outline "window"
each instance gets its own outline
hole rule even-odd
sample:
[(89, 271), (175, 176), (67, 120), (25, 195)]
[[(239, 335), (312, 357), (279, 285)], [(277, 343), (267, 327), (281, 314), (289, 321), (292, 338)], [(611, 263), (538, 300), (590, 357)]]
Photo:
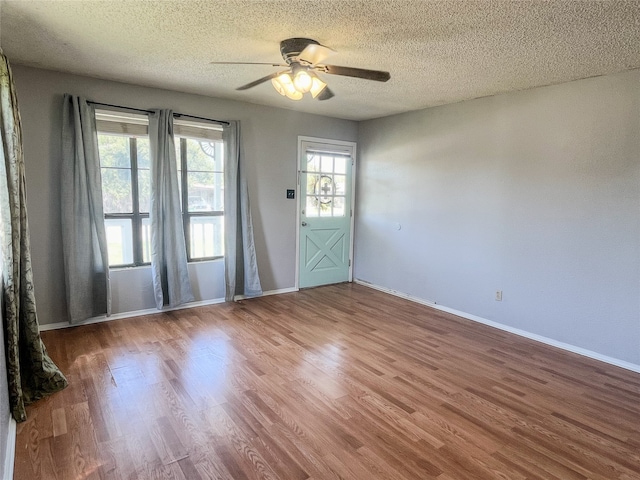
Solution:
[[(148, 118), (144, 115), (122, 114), (101, 110), (96, 112), (102, 179), (103, 201), (110, 267), (138, 266), (150, 263), (151, 240), (149, 215), (150, 199), (150, 160), (148, 130)], [(188, 261), (208, 260), (223, 257), (224, 191), (224, 151), (220, 126), (181, 120), (174, 120), (174, 129), (177, 167)]]
[(186, 237), (187, 252), (189, 261), (218, 258), (223, 256), (224, 173), (223, 142), (219, 140), (181, 136), (176, 136), (176, 158), (178, 162), (178, 172), (180, 184), (184, 229)]
[(351, 157), (344, 154), (307, 150), (306, 159), (307, 163), (306, 168), (306, 217), (345, 217), (345, 204), (347, 173), (347, 162), (351, 162)]

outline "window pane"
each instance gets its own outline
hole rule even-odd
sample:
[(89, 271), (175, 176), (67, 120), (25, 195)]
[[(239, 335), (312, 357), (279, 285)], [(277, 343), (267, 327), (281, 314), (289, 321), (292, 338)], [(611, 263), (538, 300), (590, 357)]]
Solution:
[(150, 253), (151, 247), (151, 243), (150, 218), (141, 218), (141, 231), (142, 253), (142, 261), (145, 263), (151, 263)]
[(216, 154), (218, 149), (215, 148), (215, 142), (203, 141), (186, 138), (187, 146), (187, 169), (190, 171), (222, 171), (220, 161), (216, 162)]
[(98, 139), (100, 163), (102, 167), (112, 167), (131, 168), (129, 138), (130, 137), (118, 135), (98, 134)]
[(138, 184), (139, 206), (139, 211), (143, 213), (148, 213), (150, 205), (150, 171), (147, 169), (138, 169)]
[[(179, 137), (175, 137), (176, 158), (178, 181), (179, 195), (182, 200), (182, 170), (182, 169), (180, 139)], [(181, 210), (182, 208), (182, 201), (181, 202)]]
[(104, 213), (132, 213), (133, 209), (131, 179), (131, 169), (119, 168), (101, 168), (102, 178), (102, 186)]
[(149, 140), (147, 136), (143, 138), (136, 138), (137, 150), (137, 162), (138, 168), (150, 168), (150, 162), (149, 158), (150, 154)]
[(217, 172), (224, 172), (224, 142), (216, 142), (215, 145), (216, 148), (215, 153), (214, 170)]
[(189, 195), (188, 198), (188, 212), (215, 211), (223, 211), (223, 173), (188, 172), (187, 178)]
[(176, 155), (177, 169), (181, 171), (181, 142), (179, 137), (175, 137), (175, 147)]
[(133, 253), (132, 223), (130, 219), (105, 219), (105, 224), (108, 250), (109, 266), (134, 264)]
[(223, 216), (218, 216), (196, 217), (191, 216), (189, 221), (190, 227), (190, 245), (191, 259), (195, 259), (222, 256), (224, 251), (223, 246)]

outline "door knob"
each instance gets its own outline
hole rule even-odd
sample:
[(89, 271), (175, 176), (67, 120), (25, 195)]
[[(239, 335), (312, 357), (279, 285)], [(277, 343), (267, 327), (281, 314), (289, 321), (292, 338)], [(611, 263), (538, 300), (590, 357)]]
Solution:
[(304, 227), (307, 226), (307, 222), (304, 222), (304, 221), (300, 224)]

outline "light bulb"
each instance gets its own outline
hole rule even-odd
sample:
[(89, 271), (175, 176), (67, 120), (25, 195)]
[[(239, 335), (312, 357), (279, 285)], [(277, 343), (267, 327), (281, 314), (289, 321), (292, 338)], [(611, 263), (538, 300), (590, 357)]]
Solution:
[(272, 79), (272, 84), (276, 90), (279, 94), (284, 96), (285, 94), (285, 89), (281, 82), (280, 83), (279, 77), (275, 77), (277, 78)]
[(293, 83), (296, 89), (297, 90), (302, 93), (308, 93), (312, 87), (313, 79), (309, 73), (304, 70), (299, 70), (295, 75), (294, 80), (293, 78)]
[(312, 80), (312, 85), (310, 91), (314, 99), (324, 90), (327, 85), (322, 80), (315, 76), (314, 76)]
[(293, 81), (290, 73), (286, 72), (280, 75), (272, 80), (272, 84), (278, 93), (284, 96), (293, 100), (300, 100), (304, 95), (296, 89), (293, 83)]
[(285, 94), (287, 98), (294, 100), (299, 100), (303, 98), (303, 94), (294, 88), (290, 91), (287, 91)]

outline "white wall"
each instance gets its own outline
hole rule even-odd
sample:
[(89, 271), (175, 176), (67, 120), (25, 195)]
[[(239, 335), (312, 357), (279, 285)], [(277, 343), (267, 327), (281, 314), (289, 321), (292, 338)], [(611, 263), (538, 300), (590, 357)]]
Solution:
[[(286, 188), (295, 188), (297, 144), (298, 134), (355, 142), (358, 128), (355, 122), (232, 101), (108, 81), (13, 65), (13, 70), (23, 128), (29, 217), (35, 289), (40, 323), (45, 324), (67, 321), (67, 313), (64, 288), (60, 224), (60, 183), (59, 168), (61, 161), (61, 105), (64, 92), (81, 95), (95, 101), (141, 108), (171, 108), (178, 112), (211, 118), (240, 120), (252, 208), (257, 255), (263, 290), (293, 288), (295, 276), (295, 254), (296, 202), (285, 198)], [(113, 272), (111, 277), (118, 282), (114, 286), (114, 312), (151, 308), (154, 304), (144, 267), (131, 272)], [(221, 261), (191, 265), (190, 271), (199, 300), (224, 297)]]
[[(640, 69), (635, 71), (476, 100), (369, 121), (359, 124), (359, 164), (356, 212), (355, 278), (525, 331), (638, 365), (640, 356)], [(494, 301), (495, 290), (503, 290), (503, 302)]]

